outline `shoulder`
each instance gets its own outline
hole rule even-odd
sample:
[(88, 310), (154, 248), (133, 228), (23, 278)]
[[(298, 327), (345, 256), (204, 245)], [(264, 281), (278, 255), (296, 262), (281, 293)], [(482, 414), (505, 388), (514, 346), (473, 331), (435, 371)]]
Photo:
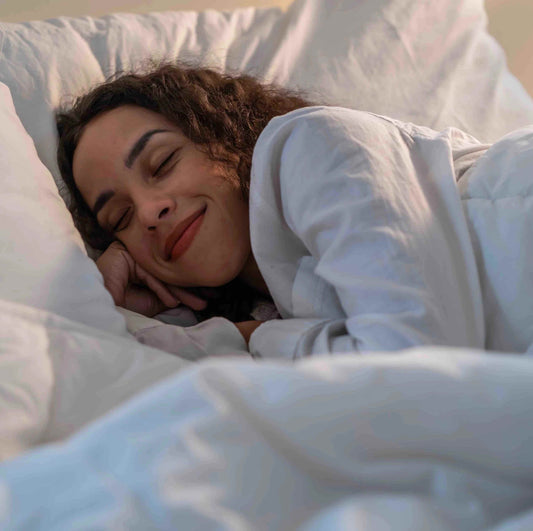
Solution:
[(379, 146), (383, 149), (388, 144), (397, 143), (401, 138), (406, 136), (401, 123), (383, 116), (363, 111), (339, 107), (317, 106), (302, 108), (274, 118), (268, 124), (259, 137), (254, 150), (254, 161), (256, 165), (286, 156), (296, 156), (304, 154), (308, 157), (314, 152), (318, 156), (322, 154), (332, 155), (361, 150), (366, 151), (370, 148)]
[(259, 137), (258, 143), (263, 143), (277, 137), (285, 138), (291, 134), (305, 135), (330, 134), (348, 134), (358, 133), (365, 136), (390, 125), (386, 118), (368, 112), (340, 107), (316, 106), (298, 109), (272, 119)]
[(267, 126), (259, 138), (253, 155), (250, 188), (250, 206), (252, 210), (261, 204), (267, 204), (277, 212), (282, 212), (287, 219), (291, 217), (290, 213), (304, 209), (325, 197), (354, 186), (354, 175), (361, 182), (370, 177), (376, 167), (377, 174), (384, 163), (383, 151), (387, 151), (387, 146), (398, 142), (393, 136), (398, 134), (395, 125), (380, 116), (361, 111), (339, 107), (306, 107), (275, 118)]

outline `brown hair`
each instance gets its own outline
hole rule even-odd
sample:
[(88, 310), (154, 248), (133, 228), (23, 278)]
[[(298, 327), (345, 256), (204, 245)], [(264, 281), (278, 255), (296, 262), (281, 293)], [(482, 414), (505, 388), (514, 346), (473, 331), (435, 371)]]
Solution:
[(247, 200), (253, 150), (260, 133), (272, 118), (295, 109), (312, 105), (301, 96), (279, 87), (263, 84), (252, 77), (245, 75), (230, 76), (210, 69), (166, 63), (145, 74), (129, 73), (107, 81), (76, 100), (70, 109), (57, 111), (56, 117), (59, 140), (57, 154), (59, 169), (70, 196), (69, 208), (75, 223), (82, 236), (90, 246), (103, 251), (114, 237), (102, 229), (78, 190), (74, 180), (72, 165), (75, 150), (85, 126), (94, 118), (102, 113), (124, 105), (137, 105), (159, 113), (179, 127), (190, 140), (203, 147), (211, 158), (236, 168), (243, 197)]
[[(222, 74), (212, 69), (167, 63), (151, 69), (148, 73), (131, 73), (115, 76), (77, 99), (70, 109), (59, 110), (56, 116), (59, 141), (57, 152), (58, 165), (70, 197), (69, 208), (76, 226), (87, 243), (95, 249), (104, 250), (113, 240), (114, 236), (102, 229), (75, 184), (72, 168), (74, 153), (85, 126), (98, 115), (124, 105), (136, 105), (159, 113), (178, 126), (188, 138), (204, 149), (211, 158), (236, 169), (243, 198), (248, 199), (253, 149), (261, 132), (272, 118), (311, 104), (300, 94), (271, 85), (263, 84), (251, 76)], [(218, 314), (234, 321), (249, 319), (253, 301), (257, 294), (237, 279), (220, 288), (217, 299), (210, 302), (207, 310), (196, 314), (202, 320)]]

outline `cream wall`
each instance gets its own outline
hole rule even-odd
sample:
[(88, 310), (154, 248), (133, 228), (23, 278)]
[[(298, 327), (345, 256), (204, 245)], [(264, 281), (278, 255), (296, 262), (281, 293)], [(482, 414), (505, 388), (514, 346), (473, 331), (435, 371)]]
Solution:
[[(236, 7), (257, 6), (265, 7), (278, 6), (286, 8), (292, 0), (89, 0), (0, 0), (0, 20), (14, 22), (55, 17), (61, 15), (77, 16), (84, 15), (98, 16), (111, 12), (121, 11), (130, 12), (141, 12), (184, 9), (201, 10), (209, 8), (220, 9), (231, 9)], [(533, 20), (533, 0), (485, 0), (490, 22), (489, 29), (506, 51), (510, 69), (519, 78), (533, 96), (533, 62), (530, 58), (533, 53), (533, 33), (530, 28)]]
[(532, 29), (533, 15), (533, 0), (486, 0), (486, 5), (489, 16), (489, 30), (505, 49), (510, 70), (520, 79), (533, 97), (533, 33)]

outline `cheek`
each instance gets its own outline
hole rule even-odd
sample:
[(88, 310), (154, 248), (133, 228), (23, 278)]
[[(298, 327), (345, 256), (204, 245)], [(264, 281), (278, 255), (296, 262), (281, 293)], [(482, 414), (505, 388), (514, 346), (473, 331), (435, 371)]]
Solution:
[(121, 242), (123, 243), (135, 262), (148, 272), (153, 274), (154, 262), (148, 246), (146, 244), (143, 239), (132, 234), (120, 237)]
[(249, 229), (248, 210), (247, 206), (240, 202), (233, 202), (233, 211), (228, 215), (225, 225), (220, 224), (225, 228), (217, 236), (217, 249), (221, 256), (233, 269), (243, 267), (244, 263), (247, 259), (251, 250)]

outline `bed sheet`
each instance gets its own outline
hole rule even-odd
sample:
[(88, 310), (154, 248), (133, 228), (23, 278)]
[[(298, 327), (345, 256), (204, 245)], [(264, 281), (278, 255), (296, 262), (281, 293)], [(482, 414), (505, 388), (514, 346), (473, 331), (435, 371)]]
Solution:
[(236, 359), (208, 360), (191, 365), (118, 408), (62, 443), (47, 446), (0, 465), (0, 527), (4, 529), (148, 529), (331, 530), (429, 530), (523, 529), (530, 521), (533, 502), (533, 427), (531, 417), (533, 365), (528, 357), (441, 348), (419, 348), (395, 354), (349, 355), (326, 359), (309, 359), (293, 364)]

